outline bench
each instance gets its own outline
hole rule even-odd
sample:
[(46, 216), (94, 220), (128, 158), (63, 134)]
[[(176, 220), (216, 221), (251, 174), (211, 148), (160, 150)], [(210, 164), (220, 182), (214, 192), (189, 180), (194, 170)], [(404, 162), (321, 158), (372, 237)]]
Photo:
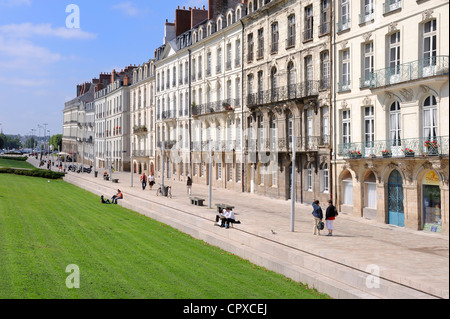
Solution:
[(193, 205), (200, 206), (204, 206), (203, 203), (206, 200), (201, 198), (195, 197), (190, 197), (191, 204)]
[(119, 183), (119, 179), (112, 179), (112, 182), (115, 183)]

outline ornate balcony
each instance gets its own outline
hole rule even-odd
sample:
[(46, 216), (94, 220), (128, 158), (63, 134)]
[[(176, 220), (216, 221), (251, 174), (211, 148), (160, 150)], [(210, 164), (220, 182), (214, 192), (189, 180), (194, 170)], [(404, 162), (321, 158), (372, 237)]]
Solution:
[(393, 67), (382, 69), (371, 73), (369, 86), (371, 90), (395, 84), (437, 76), (448, 75), (449, 73), (449, 56), (437, 56), (429, 58), (406, 63)]
[(438, 156), (449, 156), (449, 136), (440, 136), (442, 137), (424, 138), (418, 138), (374, 141), (370, 142), (348, 143), (339, 145), (339, 154), (348, 159), (371, 158), (388, 158), (415, 157)]
[(247, 106), (250, 108), (275, 103), (285, 102), (285, 101), (305, 98), (314, 96), (318, 96), (320, 81), (307, 81), (298, 84), (286, 86), (269, 90), (263, 91), (256, 93), (247, 95)]
[(193, 116), (197, 116), (216, 113), (233, 111), (234, 110), (233, 105), (234, 99), (228, 99), (226, 100), (218, 101), (200, 105), (193, 105), (192, 108), (192, 114)]
[(140, 125), (142, 126), (134, 126), (133, 130), (134, 134), (138, 135), (139, 134), (147, 134), (148, 130), (146, 126), (144, 125)]

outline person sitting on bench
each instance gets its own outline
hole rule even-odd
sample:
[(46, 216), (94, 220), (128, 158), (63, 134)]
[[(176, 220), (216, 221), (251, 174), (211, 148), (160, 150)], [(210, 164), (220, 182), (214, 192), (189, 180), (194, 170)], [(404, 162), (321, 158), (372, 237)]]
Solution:
[(225, 221), (225, 227), (228, 228), (229, 228), (231, 222), (232, 223), (240, 224), (240, 221), (236, 221), (235, 218), (234, 212), (229, 208), (226, 208)]
[(101, 195), (101, 203), (104, 204), (110, 204), (112, 203), (108, 200), (110, 199), (107, 199), (105, 200), (103, 195)]
[(112, 197), (112, 202), (115, 204), (117, 204), (117, 200), (119, 199), (123, 199), (123, 195), (121, 191), (120, 190), (119, 188), (117, 194)]
[(218, 223), (220, 219), (221, 222), (220, 227), (225, 227), (226, 216), (225, 216), (227, 212), (226, 211), (224, 208), (223, 211), (217, 215), (216, 216), (216, 223)]

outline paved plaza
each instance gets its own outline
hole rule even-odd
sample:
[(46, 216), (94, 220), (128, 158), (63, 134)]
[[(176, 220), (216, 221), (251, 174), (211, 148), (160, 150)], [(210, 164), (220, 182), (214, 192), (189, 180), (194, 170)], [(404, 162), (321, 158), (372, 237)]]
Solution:
[[(410, 230), (340, 213), (336, 220), (333, 236), (326, 236), (326, 228), (319, 237), (313, 235), (312, 205), (296, 203), (295, 212), (294, 232), (291, 231), (291, 202), (254, 195), (213, 188), (212, 193), (212, 209), (208, 208), (209, 186), (193, 184), (192, 196), (204, 198), (205, 207), (191, 205), (184, 182), (166, 181), (166, 186), (172, 186), (173, 199), (155, 195), (159, 180), (152, 190), (142, 190), (138, 174), (134, 174), (131, 188), (131, 173), (114, 172), (113, 179), (120, 179), (118, 184), (103, 180), (101, 171), (96, 179), (93, 174), (67, 173), (65, 180), (98, 195), (112, 196), (119, 187), (125, 195), (121, 205), (165, 223), (206, 242), (220, 247), (252, 262), (306, 284), (335, 298), (444, 298), (449, 299), (449, 235)], [(224, 203), (234, 206), (235, 217), (242, 222), (229, 229), (213, 226), (217, 211), (215, 203)], [(320, 203), (325, 213), (326, 203)], [(31, 158), (30, 163), (36, 165), (37, 161)]]

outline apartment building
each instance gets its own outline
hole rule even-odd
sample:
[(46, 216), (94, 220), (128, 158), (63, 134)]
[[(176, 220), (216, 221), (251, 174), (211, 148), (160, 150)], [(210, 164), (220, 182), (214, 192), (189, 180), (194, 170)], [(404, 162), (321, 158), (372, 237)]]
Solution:
[(330, 168), (331, 164), (331, 98), (330, 92), (331, 76), (331, 4), (330, 0), (314, 1), (303, 1), (282, 0), (278, 1), (247, 1), (247, 15), (242, 20), (244, 27), (244, 90), (246, 98), (245, 119), (246, 134), (245, 139), (247, 156), (245, 166), (245, 191), (283, 199), (291, 199), (293, 187), (296, 201), (309, 203), (316, 199), (325, 202), (330, 198), (331, 192)]
[(334, 162), (334, 180), (335, 198), (339, 210), (361, 217), (392, 225), (413, 229), (448, 233), (449, 193), (448, 179), (449, 173), (449, 47), (448, 43), (449, 19), (449, 2), (438, 0), (389, 0), (377, 2), (372, 0), (354, 1), (340, 0), (334, 2), (336, 30), (333, 46), (334, 73), (333, 98), (336, 139), (333, 146), (337, 156)]
[(211, 181), (214, 186), (242, 191), (242, 185), (242, 88), (242, 27), (239, 21), (245, 12), (245, 6), (239, 1), (210, 1), (208, 10), (195, 8), (177, 9), (175, 23), (166, 23), (166, 43), (155, 51), (156, 76), (156, 121), (157, 153), (156, 157), (158, 176), (164, 173), (165, 179), (185, 180), (187, 175), (191, 175), (195, 183), (209, 184), (211, 170)]
[(130, 109), (131, 113), (130, 117), (131, 125), (131, 149), (133, 161), (133, 172), (138, 174), (147, 173), (145, 175), (154, 174), (155, 168), (155, 128), (155, 74), (155, 68), (153, 59), (140, 65), (133, 70), (133, 83), (130, 87)]
[(119, 72), (113, 70), (111, 74), (109, 83), (103, 89), (101, 85), (96, 89), (94, 102), (96, 118), (96, 128), (95, 135), (100, 137), (96, 141), (96, 153), (100, 155), (97, 158), (97, 167), (101, 168), (103, 167), (112, 172), (117, 171), (130, 171), (131, 167), (130, 138), (130, 87), (135, 66), (129, 66)]

